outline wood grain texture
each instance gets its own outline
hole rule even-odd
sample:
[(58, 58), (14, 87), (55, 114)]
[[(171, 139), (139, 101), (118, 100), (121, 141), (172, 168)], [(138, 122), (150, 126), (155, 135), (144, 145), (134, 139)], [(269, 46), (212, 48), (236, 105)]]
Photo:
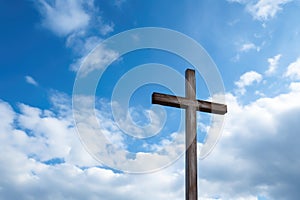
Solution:
[[(186, 173), (185, 177), (186, 181), (186, 200), (197, 200), (197, 143), (196, 139), (197, 137), (197, 133), (196, 124), (197, 126), (196, 117), (196, 106), (187, 106), (185, 113), (186, 124), (185, 128), (186, 132), (186, 154), (185, 161)], [(196, 90), (195, 71), (187, 69), (185, 75), (186, 80), (185, 87), (185, 91), (186, 99), (191, 100), (191, 102), (195, 102), (196, 98)]]
[(218, 114), (224, 115), (223, 114), (227, 113), (227, 106), (223, 104), (208, 102), (209, 101), (198, 100), (188, 99), (184, 97), (182, 97), (171, 95), (159, 93), (157, 93), (156, 92), (152, 94), (152, 103), (166, 106), (170, 106), (173, 107), (186, 109), (188, 107), (195, 107), (197, 111), (205, 112), (209, 113)]
[(161, 105), (168, 106), (185, 109), (185, 130), (186, 155), (185, 159), (186, 168), (185, 172), (186, 192), (186, 200), (197, 200), (197, 162), (197, 124), (196, 111), (200, 111), (205, 112), (216, 114), (223, 114), (227, 113), (227, 106), (223, 104), (215, 103), (196, 99), (196, 89), (195, 70), (187, 69), (185, 73), (185, 79), (186, 77), (185, 86), (185, 97), (180, 97), (172, 95), (157, 93), (152, 93), (152, 103)]

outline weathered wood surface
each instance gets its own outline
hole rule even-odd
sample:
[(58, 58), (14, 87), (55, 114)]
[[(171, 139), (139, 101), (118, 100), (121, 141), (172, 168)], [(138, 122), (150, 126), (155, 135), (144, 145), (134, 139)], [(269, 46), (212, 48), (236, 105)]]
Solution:
[(186, 169), (185, 179), (186, 185), (186, 200), (197, 200), (197, 131), (196, 127), (197, 127), (196, 111), (199, 111), (217, 114), (225, 114), (227, 111), (227, 106), (223, 104), (215, 103), (196, 99), (196, 89), (195, 70), (187, 69), (185, 73), (186, 82), (185, 83), (185, 97), (181, 97), (170, 95), (158, 93), (152, 93), (152, 103), (157, 104), (185, 109), (185, 119), (186, 123), (185, 127), (186, 135), (185, 133), (186, 139), (186, 161), (185, 159)]
[[(186, 200), (197, 200), (197, 133), (196, 128), (197, 124), (196, 119), (196, 106), (187, 106), (185, 113), (186, 124), (185, 128), (186, 132), (185, 137), (186, 135), (186, 152), (185, 163), (186, 167), (185, 171), (186, 175), (185, 174), (186, 184)], [(196, 100), (196, 95), (195, 90), (196, 92), (195, 71), (193, 70), (186, 70), (185, 75), (186, 80), (185, 87), (186, 99), (194, 101)]]
[(201, 100), (193, 100), (182, 97), (171, 95), (159, 93), (157, 93), (156, 92), (152, 94), (152, 103), (161, 105), (168, 106), (185, 109), (190, 106), (191, 107), (195, 107), (197, 111), (199, 111), (216, 114), (223, 114), (227, 113), (227, 106), (223, 104), (215, 103), (210, 102)]

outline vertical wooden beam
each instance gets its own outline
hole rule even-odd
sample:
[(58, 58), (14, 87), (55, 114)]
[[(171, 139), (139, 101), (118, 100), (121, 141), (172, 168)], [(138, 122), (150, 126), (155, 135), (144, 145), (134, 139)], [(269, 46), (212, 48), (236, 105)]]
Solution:
[(152, 93), (152, 103), (157, 104), (185, 109), (186, 119), (185, 129), (186, 145), (185, 176), (186, 188), (186, 200), (197, 200), (197, 136), (197, 129), (196, 111), (200, 111), (224, 115), (227, 111), (227, 105), (205, 101), (196, 99), (196, 93), (195, 70), (187, 69), (185, 73), (186, 80), (185, 83), (185, 97), (181, 97), (170, 95), (158, 93)]
[[(197, 200), (197, 145), (196, 112), (196, 108), (189, 105), (186, 109), (186, 117), (185, 115), (186, 121), (186, 128), (185, 126), (186, 132), (186, 172), (185, 171), (186, 177), (185, 176), (186, 185), (186, 200)], [(186, 98), (188, 99), (195, 100), (196, 98), (196, 88), (195, 75), (195, 71), (190, 69), (187, 69), (185, 73), (186, 80), (185, 87)]]

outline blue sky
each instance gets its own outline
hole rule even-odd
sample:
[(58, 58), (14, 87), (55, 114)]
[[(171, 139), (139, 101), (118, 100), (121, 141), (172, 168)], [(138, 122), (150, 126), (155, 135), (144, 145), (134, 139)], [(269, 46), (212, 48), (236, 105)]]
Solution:
[[(100, 42), (114, 35), (130, 29), (146, 27), (159, 27), (171, 29), (183, 33), (201, 44), (214, 61), (223, 79), (228, 109), (221, 138), (212, 153), (204, 160), (199, 159), (198, 174), (199, 199), (260, 199), (298, 199), (300, 195), (298, 188), (300, 182), (299, 163), (300, 142), (298, 138), (300, 113), (300, 54), (299, 0), (234, 0), (172, 1), (86, 0), (48, 0), (26, 1), (11, 0), (5, 2), (0, 0), (0, 68), (0, 144), (2, 152), (0, 158), (0, 199), (184, 199), (184, 157), (179, 157), (166, 167), (158, 155), (166, 148), (173, 145), (180, 148), (182, 132), (179, 127), (181, 113), (178, 109), (166, 108), (166, 122), (157, 136), (142, 140), (128, 137), (121, 128), (133, 130), (138, 134), (150, 134), (140, 127), (133, 127), (126, 120), (123, 124), (118, 124), (113, 120), (110, 104), (117, 105), (120, 117), (125, 108), (118, 102), (111, 102), (111, 96), (118, 81), (136, 67), (148, 63), (157, 63), (165, 65), (182, 75), (187, 67), (194, 67), (179, 57), (164, 51), (147, 49), (130, 52), (119, 58), (109, 66), (102, 76), (96, 91), (96, 108), (97, 120), (102, 125), (101, 130), (109, 140), (119, 148), (131, 151), (144, 161), (144, 165), (132, 167), (130, 160), (121, 160), (127, 168), (139, 171), (145, 166), (161, 166), (162, 168), (151, 173), (130, 174), (108, 167), (103, 163), (96, 161), (85, 149), (78, 136), (72, 112), (72, 93), (76, 75), (83, 60)], [(157, 131), (162, 124), (163, 113), (151, 111), (151, 95), (154, 91), (168, 93), (172, 90), (155, 84), (148, 84), (138, 89), (130, 99), (129, 110), (133, 119), (138, 125), (153, 123), (149, 130)], [(198, 122), (199, 146), (209, 127), (210, 115), (199, 113)], [(197, 73), (197, 98), (209, 99), (210, 95), (202, 77)], [(105, 59), (114, 58), (118, 55), (103, 48), (98, 62), (106, 64)], [(155, 78), (173, 81), (172, 77), (158, 72)], [(81, 97), (82, 108), (92, 100), (87, 97)], [(142, 74), (141, 79), (151, 78), (150, 74)]]

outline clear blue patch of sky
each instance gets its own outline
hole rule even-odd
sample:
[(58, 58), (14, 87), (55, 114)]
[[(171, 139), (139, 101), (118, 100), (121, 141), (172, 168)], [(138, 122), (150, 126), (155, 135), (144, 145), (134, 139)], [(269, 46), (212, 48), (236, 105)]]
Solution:
[[(54, 88), (64, 92), (70, 93), (73, 86), (74, 74), (69, 71), (69, 65), (73, 58), (71, 57), (70, 50), (65, 48), (65, 39), (58, 37), (42, 27), (40, 23), (41, 18), (33, 3), (29, 1), (8, 1), (1, 3), (0, 10), (0, 22), (1, 26), (0, 37), (0, 53), (1, 57), (0, 62), (0, 89), (1, 99), (11, 102), (13, 104), (18, 102), (43, 107), (48, 107), (48, 90)], [(25, 75), (31, 75), (39, 84), (38, 88), (28, 84), (25, 80)]]
[(52, 159), (45, 161), (42, 163), (49, 165), (57, 165), (65, 163), (64, 158), (52, 158)]

